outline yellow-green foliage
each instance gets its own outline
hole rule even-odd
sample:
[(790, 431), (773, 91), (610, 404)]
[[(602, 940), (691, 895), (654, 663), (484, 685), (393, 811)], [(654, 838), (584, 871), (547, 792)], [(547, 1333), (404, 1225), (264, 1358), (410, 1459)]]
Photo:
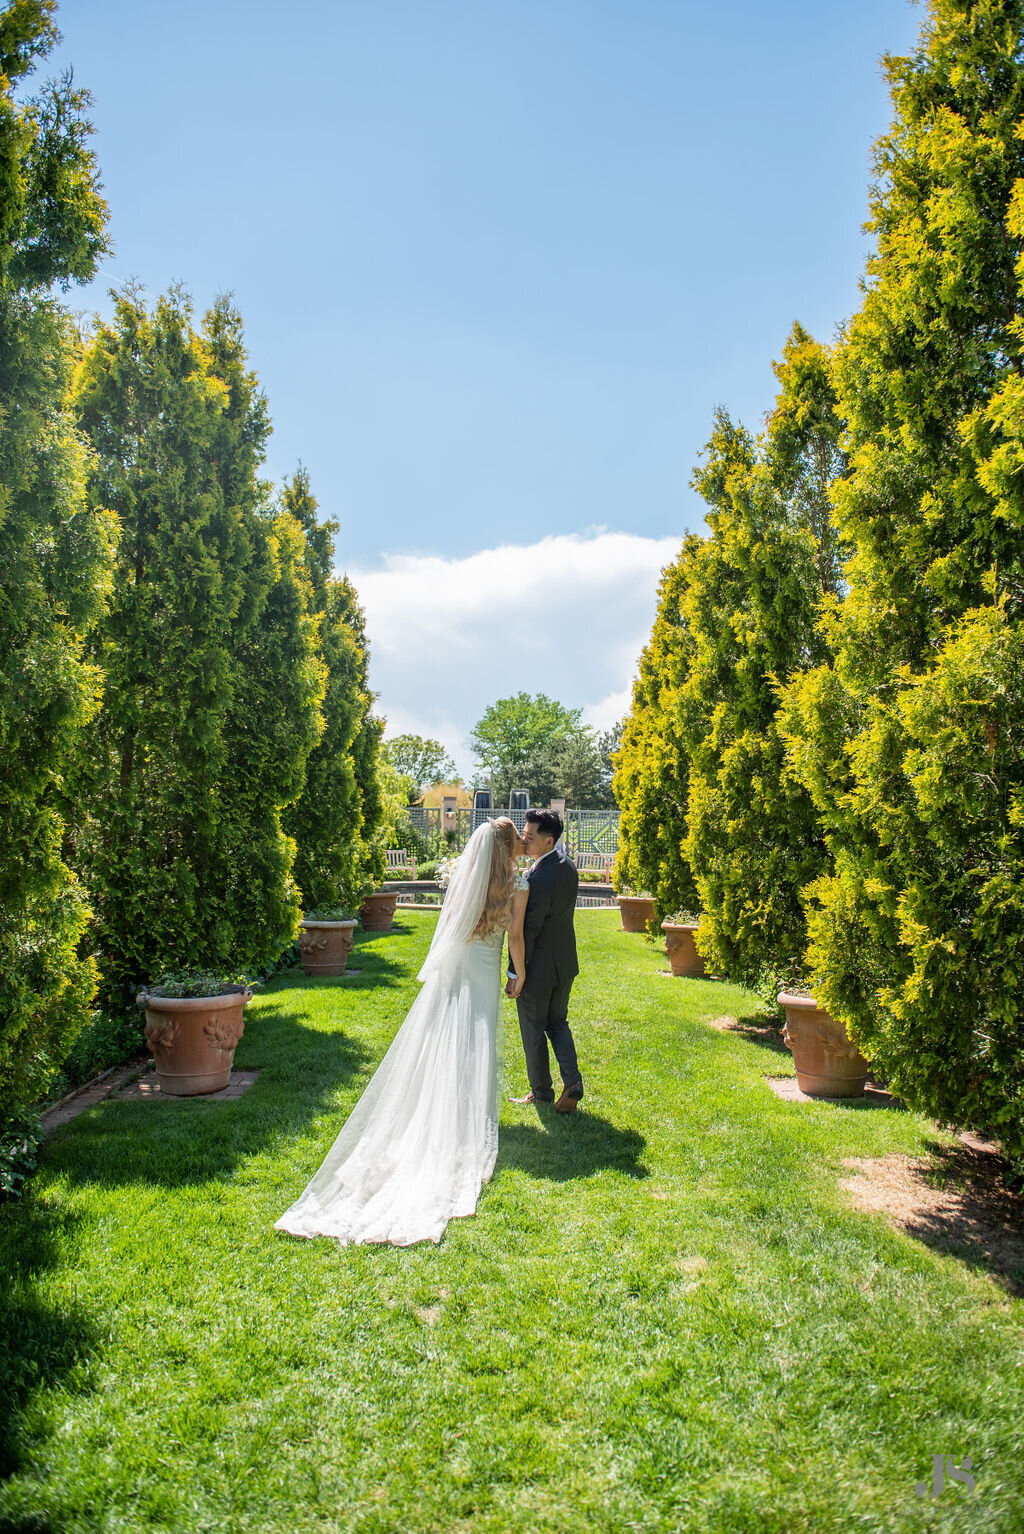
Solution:
[(845, 569), (850, 590), (826, 623), (836, 662), (792, 684), (782, 718), (792, 765), (813, 794), (836, 865), (814, 885), (810, 953), (816, 990), (909, 1102), (942, 1118), (997, 1133), (1012, 1154), (1024, 1158), (1024, 1034), (1020, 1005), (1024, 932), (1024, 764), (1020, 722), (1024, 715), (1024, 415), (1020, 377), (1024, 354), (1021, 242), (1024, 231), (1024, 7), (1016, 0), (934, 0), (916, 55), (887, 61), (896, 117), (878, 148), (872, 224), (878, 238), (862, 304), (838, 350), (835, 373), (852, 469), (835, 493), (837, 523), (855, 551)]
[(63, 825), (56, 801), (68, 755), (99, 702), (100, 676), (83, 658), (83, 636), (102, 605), (109, 585), (116, 520), (86, 500), (87, 455), (64, 406), (76, 338), (67, 316), (49, 294), (52, 286), (88, 280), (104, 247), (105, 206), (97, 192), (96, 167), (87, 146), (86, 95), (66, 82), (48, 87), (34, 100), (17, 100), (18, 84), (54, 43), (53, 4), (19, 0), (0, 13), (0, 1125), (16, 1107), (38, 1095), (86, 1020), (96, 981), (95, 964), (79, 950), (89, 913), (82, 888), (62, 855)]
[(369, 724), (372, 701), (368, 683), (368, 656), (362, 614), (349, 581), (332, 578), (336, 522), (318, 522), (307, 473), (301, 467), (283, 489), (282, 507), (303, 526), (306, 537), (306, 561), (320, 625), (320, 649), (326, 672), (326, 691), (322, 706), (324, 729), (307, 762), (305, 782), (301, 795), (285, 812), (283, 825), (296, 844), (294, 875), (305, 909), (336, 906), (357, 907), (364, 884), (369, 883), (374, 859), (372, 805), (365, 802), (357, 776), (358, 741), (369, 728), (375, 737), (377, 730)]
[(827, 355), (800, 326), (795, 326), (776, 371), (781, 390), (764, 432), (756, 441), (721, 412), (693, 484), (706, 500), (711, 533), (695, 556), (684, 606), (692, 648), (688, 672), (679, 694), (681, 732), (689, 763), (689, 819), (684, 851), (696, 882), (701, 910), (700, 946), (717, 971), (751, 983), (801, 964), (807, 940), (801, 888), (826, 869), (827, 854), (809, 791), (785, 768), (784, 749), (776, 724), (778, 686), (825, 654), (815, 627), (823, 598), (837, 586), (839, 550), (829, 514), (829, 484), (843, 465)]
[(678, 698), (692, 655), (692, 644), (682, 609), (692, 564), (699, 555), (702, 540), (691, 534), (684, 542), (679, 558), (664, 571), (659, 589), (657, 614), (649, 643), (641, 654), (632, 696), (632, 707), (624, 722), (621, 745), (615, 756), (614, 794), (621, 811), (620, 843), (613, 874), (616, 888), (651, 892), (656, 902), (656, 921), (696, 905), (697, 893), (681, 848), (687, 833), (688, 758), (679, 729)]
[(301, 902), (290, 872), (295, 846), (281, 829), (281, 811), (301, 793), (307, 759), (321, 732), (324, 677), (302, 526), (287, 510), (272, 507), (258, 473), (269, 428), (263, 396), (246, 364), (239, 316), (221, 300), (195, 329), (187, 295), (174, 290), (149, 310), (138, 292), (119, 294), (113, 321), (99, 326), (78, 369), (74, 403), (96, 453), (90, 493), (121, 516), (122, 535), (113, 601), (92, 645), (105, 682), (104, 708), (85, 738), (73, 785), (77, 812), (75, 849), (97, 913), (99, 950), (108, 987), (130, 986), (167, 967), (261, 968), (295, 937)]

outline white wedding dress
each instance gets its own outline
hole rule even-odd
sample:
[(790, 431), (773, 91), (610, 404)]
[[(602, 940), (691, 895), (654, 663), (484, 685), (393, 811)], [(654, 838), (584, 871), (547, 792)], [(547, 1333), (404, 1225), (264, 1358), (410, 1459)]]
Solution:
[(425, 982), (393, 1042), (320, 1167), (300, 1196), (274, 1227), (298, 1236), (331, 1236), (344, 1243), (384, 1242), (403, 1246), (426, 1240), (439, 1241), (450, 1218), (474, 1214), (482, 1186), (492, 1175), (498, 1148), (500, 977), (503, 930), (482, 940), (471, 937), (483, 908), (495, 837), (489, 822), (475, 831), (453, 874), (428, 956), (418, 977)]

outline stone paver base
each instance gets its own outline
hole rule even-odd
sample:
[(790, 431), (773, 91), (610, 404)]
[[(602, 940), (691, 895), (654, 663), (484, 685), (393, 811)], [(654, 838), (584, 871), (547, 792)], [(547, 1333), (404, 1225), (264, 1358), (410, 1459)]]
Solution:
[(46, 1138), (85, 1111), (107, 1098), (148, 1069), (148, 1056), (122, 1066), (111, 1068), (66, 1097), (60, 1102), (43, 1112), (41, 1119)]
[(857, 1098), (827, 1098), (813, 1097), (800, 1090), (795, 1076), (767, 1076), (763, 1078), (774, 1093), (783, 1100), (813, 1103), (822, 1102), (850, 1103), (859, 1102), (872, 1107), (892, 1107), (895, 1101), (887, 1090), (869, 1081), (866, 1085), (863, 1097)]
[(117, 1094), (120, 1099), (161, 1099), (171, 1102), (202, 1101), (212, 1102), (237, 1099), (254, 1084), (259, 1075), (259, 1070), (232, 1070), (226, 1087), (216, 1092), (187, 1097), (162, 1093), (155, 1071), (151, 1071), (144, 1076), (124, 1086)]

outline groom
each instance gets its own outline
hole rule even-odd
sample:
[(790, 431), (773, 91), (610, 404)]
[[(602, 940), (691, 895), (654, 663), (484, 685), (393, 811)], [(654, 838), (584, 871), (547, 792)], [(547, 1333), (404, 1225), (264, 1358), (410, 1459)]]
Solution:
[[(524, 1097), (512, 1100), (520, 1104), (553, 1103), (559, 1113), (572, 1113), (584, 1094), (572, 1033), (567, 1022), (569, 996), (578, 966), (573, 920), (578, 887), (578, 872), (566, 853), (556, 846), (564, 831), (561, 816), (554, 810), (529, 810), (523, 834), (527, 854), (536, 860), (528, 878), (529, 892), (524, 921), (525, 983), (516, 1001), (531, 1091)], [(561, 1096), (554, 1102), (548, 1047), (549, 1038), (564, 1082)], [(506, 994), (515, 994), (510, 983)]]

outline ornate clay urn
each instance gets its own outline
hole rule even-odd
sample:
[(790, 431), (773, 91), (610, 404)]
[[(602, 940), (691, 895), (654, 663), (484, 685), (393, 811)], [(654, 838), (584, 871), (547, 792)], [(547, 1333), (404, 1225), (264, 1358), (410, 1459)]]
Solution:
[(337, 976), (345, 973), (347, 962), (353, 946), (355, 929), (357, 925), (356, 919), (333, 921), (302, 920), (298, 938), (301, 965), (305, 975), (312, 977)]
[(248, 987), (237, 986), (216, 997), (174, 998), (152, 994), (144, 989), (137, 994), (137, 1004), (146, 1009), (145, 1038), (154, 1060), (161, 1092), (175, 1096), (202, 1095), (219, 1091), (228, 1085), (236, 1046), (244, 1030), (243, 1010), (254, 994)]
[(377, 891), (365, 897), (359, 913), (364, 930), (375, 932), (391, 930), (398, 899), (398, 891)]
[(662, 921), (661, 928), (665, 934), (666, 953), (669, 959), (673, 975), (679, 977), (703, 977), (705, 973), (705, 962), (698, 952), (695, 944), (696, 924)]
[(630, 933), (645, 933), (654, 916), (655, 904), (653, 897), (618, 894), (617, 901), (620, 909), (623, 931)]
[(863, 1095), (869, 1064), (847, 1035), (844, 1025), (837, 1021), (810, 996), (782, 992), (777, 999), (787, 1015), (783, 1038), (793, 1055), (798, 1087), (809, 1096), (827, 1098), (859, 1097)]

